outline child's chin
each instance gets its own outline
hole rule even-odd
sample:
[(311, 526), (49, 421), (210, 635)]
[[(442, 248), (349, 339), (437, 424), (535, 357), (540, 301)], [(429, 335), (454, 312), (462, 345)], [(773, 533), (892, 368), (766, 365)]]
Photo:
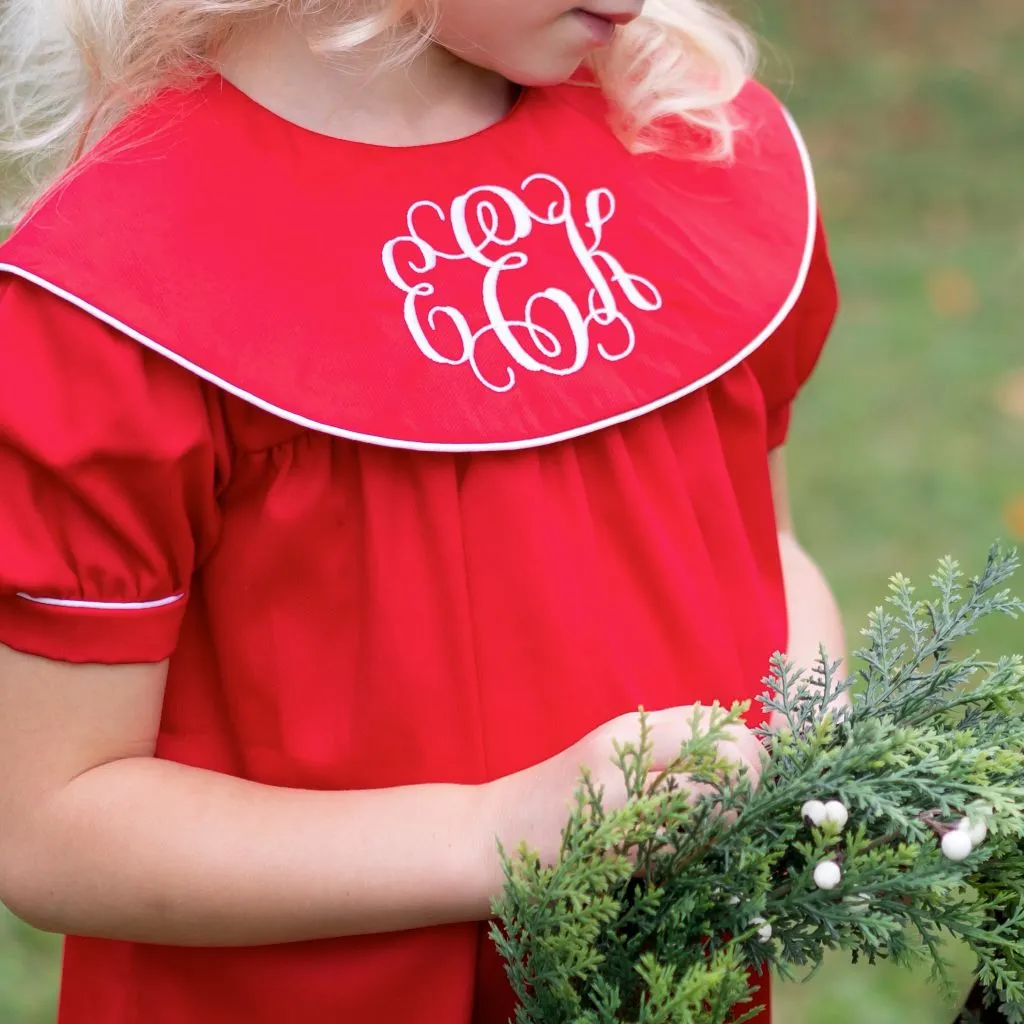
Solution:
[(505, 69), (503, 72), (506, 78), (521, 86), (535, 88), (555, 86), (569, 81), (578, 70), (582, 62), (582, 59), (568, 60), (560, 60), (538, 61)]

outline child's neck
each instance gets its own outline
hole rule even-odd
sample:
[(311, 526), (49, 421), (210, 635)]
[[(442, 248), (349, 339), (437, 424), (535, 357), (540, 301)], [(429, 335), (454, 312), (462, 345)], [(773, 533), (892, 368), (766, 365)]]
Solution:
[(388, 146), (409, 146), (435, 143), (468, 136), (500, 120), (509, 111), (515, 92), (513, 85), (499, 75), (461, 61), (442, 48), (430, 45), (408, 63), (396, 69), (380, 68), (379, 53), (353, 51), (333, 63), (312, 52), (299, 30), (280, 20), (247, 29), (233, 38), (219, 56), (218, 67), (226, 79), (261, 105), (285, 119), (317, 133), (355, 141)]

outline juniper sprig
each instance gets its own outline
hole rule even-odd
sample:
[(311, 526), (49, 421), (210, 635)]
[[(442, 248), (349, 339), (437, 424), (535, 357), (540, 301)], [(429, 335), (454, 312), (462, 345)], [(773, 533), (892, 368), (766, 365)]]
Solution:
[[(938, 982), (949, 985), (943, 946), (953, 936), (974, 951), (985, 998), (1012, 1024), (1024, 1024), (1024, 659), (1019, 654), (990, 662), (957, 651), (986, 616), (1024, 614), (1024, 604), (1003, 587), (1018, 565), (1017, 554), (993, 548), (983, 573), (967, 582), (953, 559), (943, 559), (932, 579), (935, 596), (923, 601), (903, 575), (892, 578), (889, 597), (870, 615), (856, 673), (845, 679), (824, 650), (811, 673), (797, 672), (778, 655), (761, 704), (787, 727), (760, 730), (771, 756), (758, 788), (719, 756), (716, 745), (750, 708), (711, 708), (668, 770), (648, 784), (652, 750), (645, 721), (639, 742), (616, 751), (629, 797), (622, 810), (604, 810), (602, 793), (584, 773), (555, 864), (543, 864), (529, 848), (502, 855), (507, 879), (491, 929), (520, 1002), (515, 1024), (726, 1024), (755, 993), (757, 971), (771, 970), (785, 977), (813, 972), (828, 950), (844, 950), (855, 959), (927, 965)], [(695, 800), (678, 787), (674, 776), (689, 776), (707, 791)], [(846, 692), (850, 706), (835, 703)]]

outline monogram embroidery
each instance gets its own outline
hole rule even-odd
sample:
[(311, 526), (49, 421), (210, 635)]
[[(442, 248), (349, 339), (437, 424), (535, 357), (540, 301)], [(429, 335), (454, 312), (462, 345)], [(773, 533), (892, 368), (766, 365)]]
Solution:
[[(404, 293), (404, 319), (420, 351), (433, 362), (455, 366), (467, 364), (481, 383), (494, 392), (509, 392), (517, 383), (517, 369), (566, 376), (582, 369), (593, 351), (608, 362), (624, 359), (635, 349), (636, 331), (624, 308), (650, 312), (662, 308), (662, 297), (653, 283), (627, 271), (615, 257), (602, 248), (604, 229), (616, 212), (615, 196), (606, 188), (593, 189), (584, 198), (581, 221), (567, 187), (555, 177), (539, 173), (524, 180), (518, 193), (500, 186), (479, 186), (453, 199), (448, 210), (429, 200), (412, 205), (406, 220), (408, 233), (388, 241), (381, 254), (389, 281)], [(479, 267), (485, 323), (473, 325), (461, 309), (445, 303), (433, 278), (448, 263), (458, 263), (460, 288), (464, 286), (470, 264)], [(531, 246), (567, 243), (574, 260), (558, 270), (563, 278), (529, 294), (523, 290), (521, 275), (529, 272), (528, 238)], [(584, 274), (575, 292), (585, 300), (579, 303), (569, 290), (578, 271)]]

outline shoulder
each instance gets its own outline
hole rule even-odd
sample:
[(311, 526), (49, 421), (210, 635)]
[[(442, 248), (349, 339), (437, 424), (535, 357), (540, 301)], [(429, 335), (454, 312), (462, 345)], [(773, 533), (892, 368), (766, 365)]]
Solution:
[[(716, 222), (718, 229), (740, 236), (750, 231), (771, 236), (790, 235), (801, 240), (801, 248), (808, 252), (817, 217), (817, 191), (811, 157), (797, 124), (775, 93), (755, 80), (747, 80), (729, 106), (735, 128), (733, 153), (729, 159), (705, 159), (710, 141), (702, 128), (680, 117), (667, 119), (658, 126), (656, 141), (635, 151), (631, 173), (646, 181), (652, 201), (669, 216), (686, 215), (697, 203), (717, 208)], [(571, 120), (602, 124), (601, 136), (611, 140), (615, 117), (602, 90), (585, 80), (554, 88), (547, 102), (564, 108), (567, 131)], [(599, 163), (610, 151), (596, 147), (587, 153), (590, 163)], [(588, 152), (588, 141), (600, 136), (579, 132), (580, 152)]]
[(796, 121), (779, 97), (760, 82), (751, 80), (743, 88), (734, 102), (735, 115), (738, 123), (736, 138), (736, 158), (739, 162), (761, 159), (797, 160), (808, 183), (813, 185), (811, 159), (804, 138)]
[(758, 119), (748, 126), (756, 130), (758, 126), (780, 118), (792, 124), (792, 118), (781, 98), (769, 87), (755, 79), (748, 79), (734, 100), (734, 105), (743, 117), (753, 116)]
[(668, 218), (707, 252), (716, 251), (715, 259), (761, 277), (770, 276), (768, 268), (786, 265), (785, 275), (792, 283), (780, 313), (784, 316), (803, 288), (812, 259), (819, 225), (817, 189), (811, 159), (798, 126), (778, 98), (766, 87), (750, 79), (733, 100), (731, 113), (735, 128), (733, 156), (722, 160), (701, 159), (707, 141), (698, 127), (682, 122), (663, 150), (638, 157), (647, 164), (648, 184)]
[(17, 249), (42, 245), (46, 251), (59, 250), (67, 241), (87, 253), (108, 243), (124, 246), (126, 239), (142, 237), (146, 230), (171, 217), (195, 217), (209, 214), (207, 197), (238, 186), (240, 160), (253, 141), (249, 127), (219, 79), (205, 79), (189, 90), (166, 90), (130, 114), (94, 146), (87, 155), (51, 187), (0, 248), (0, 262)]
[[(187, 91), (167, 91), (134, 112), (106, 136), (69, 174), (52, 188), (0, 247), (0, 282), (17, 278), (76, 308), (83, 327), (91, 317), (103, 332), (140, 340), (137, 323), (170, 323), (176, 315), (201, 323), (205, 306), (216, 302), (218, 289), (233, 267), (238, 274), (265, 217), (276, 166), (261, 153), (281, 150), (260, 129), (249, 109), (220, 79), (210, 79)], [(197, 259), (214, 248), (221, 279), (197, 269)]]
[[(729, 112), (736, 127), (736, 160), (749, 160), (756, 152), (764, 156), (806, 156), (804, 143), (797, 124), (780, 98), (769, 88), (755, 79), (748, 79), (729, 104)], [(561, 108), (567, 116), (589, 121), (600, 126), (604, 134), (609, 134), (609, 123), (615, 123), (614, 110), (607, 96), (590, 75), (579, 75), (569, 83), (544, 90), (546, 105)], [(678, 163), (699, 162), (707, 141), (700, 130), (681, 118), (668, 118), (658, 122), (657, 145), (652, 149)], [(653, 147), (643, 145), (642, 152), (649, 152)]]
[[(161, 421), (161, 434), (168, 438), (183, 428), (188, 433), (208, 419), (208, 400), (197, 379), (169, 361), (161, 358), (85, 311), (25, 279), (11, 275), (0, 278), (0, 335), (6, 343), (0, 346), (0, 407), (8, 417), (14, 409), (23, 407), (26, 422), (46, 422), (55, 434), (63, 424), (65, 439), (80, 444), (84, 435), (104, 424), (125, 430), (125, 440), (139, 440), (133, 424)], [(0, 436), (9, 422), (0, 417)]]

